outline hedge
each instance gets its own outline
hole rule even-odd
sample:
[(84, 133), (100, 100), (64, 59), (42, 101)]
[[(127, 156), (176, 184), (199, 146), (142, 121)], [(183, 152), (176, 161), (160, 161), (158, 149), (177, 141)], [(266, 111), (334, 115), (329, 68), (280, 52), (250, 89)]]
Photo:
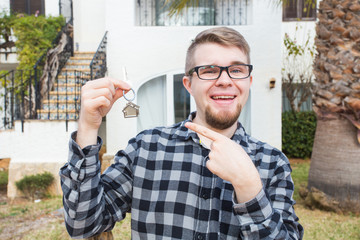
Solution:
[(16, 182), (15, 183), (16, 187), (22, 192), (23, 192), (25, 196), (32, 199), (33, 201), (37, 197), (42, 197), (46, 194), (47, 190), (49, 187), (54, 181), (55, 180), (53, 175), (52, 174), (48, 172), (43, 172), (45, 173), (32, 175), (25, 176), (20, 180)]
[(290, 158), (304, 158), (302, 159), (310, 158), (311, 156), (315, 133), (316, 127), (316, 115), (313, 111), (306, 112), (282, 112), (282, 149), (285, 154)]

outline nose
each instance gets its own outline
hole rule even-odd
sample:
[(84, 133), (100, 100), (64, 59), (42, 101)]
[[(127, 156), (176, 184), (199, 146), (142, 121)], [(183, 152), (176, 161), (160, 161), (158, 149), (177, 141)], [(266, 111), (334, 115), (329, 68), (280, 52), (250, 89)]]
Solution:
[(225, 69), (221, 72), (221, 73), (219, 77), (216, 81), (216, 86), (229, 86), (233, 84), (233, 81), (232, 80)]

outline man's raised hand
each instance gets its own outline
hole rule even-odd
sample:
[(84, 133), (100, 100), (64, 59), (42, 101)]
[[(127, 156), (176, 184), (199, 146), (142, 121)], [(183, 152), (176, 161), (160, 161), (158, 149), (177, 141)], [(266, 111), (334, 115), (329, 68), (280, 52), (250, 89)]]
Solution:
[(130, 90), (130, 86), (125, 82), (116, 79), (110, 78), (104, 78), (100, 79), (94, 80), (88, 82), (82, 87), (81, 92), (81, 103), (80, 114), (78, 122), (78, 131), (76, 141), (81, 147), (84, 147), (92, 144), (96, 144), (97, 135), (102, 119), (110, 110), (116, 100), (123, 96), (123, 90), (128, 91)]

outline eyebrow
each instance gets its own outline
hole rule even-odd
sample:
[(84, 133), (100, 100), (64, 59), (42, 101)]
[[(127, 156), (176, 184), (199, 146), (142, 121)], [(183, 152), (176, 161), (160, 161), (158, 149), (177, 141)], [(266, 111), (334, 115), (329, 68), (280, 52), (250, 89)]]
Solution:
[(232, 64), (230, 65), (239, 64), (248, 64), (241, 61), (234, 61), (230, 63)]
[[(248, 63), (245, 63), (241, 61), (234, 61), (230, 62), (230, 63), (229, 67), (230, 65), (241, 64), (247, 64), (248, 66)], [(205, 64), (208, 66), (218, 66), (220, 65), (214, 64)]]

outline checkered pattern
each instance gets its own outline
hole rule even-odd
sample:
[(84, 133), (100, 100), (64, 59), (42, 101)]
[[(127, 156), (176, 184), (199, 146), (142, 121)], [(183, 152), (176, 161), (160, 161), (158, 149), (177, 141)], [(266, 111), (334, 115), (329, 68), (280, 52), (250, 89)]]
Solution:
[(144, 131), (131, 140), (125, 150), (119, 151), (115, 157), (115, 163), (106, 170), (104, 174), (100, 176), (100, 165), (98, 159), (98, 152), (102, 143), (99, 137), (97, 145), (89, 146), (82, 150), (75, 142), (76, 132), (71, 135), (69, 161), (60, 171), (62, 190), (63, 188), (66, 226), (70, 235), (75, 238), (85, 238), (113, 228), (115, 222), (124, 219), (127, 212), (131, 212), (132, 239), (301, 239), (303, 230), (294, 212), (292, 195), (294, 187), (290, 174), (291, 170), (288, 160), (280, 151), (247, 135), (240, 123), (232, 139), (243, 147), (253, 161), (260, 173), (264, 188), (255, 198), (246, 203), (237, 204), (232, 185), (211, 173), (205, 166), (210, 151), (200, 144), (197, 134), (184, 126), (184, 122), (193, 120), (194, 112), (186, 121), (167, 128), (157, 128)]

